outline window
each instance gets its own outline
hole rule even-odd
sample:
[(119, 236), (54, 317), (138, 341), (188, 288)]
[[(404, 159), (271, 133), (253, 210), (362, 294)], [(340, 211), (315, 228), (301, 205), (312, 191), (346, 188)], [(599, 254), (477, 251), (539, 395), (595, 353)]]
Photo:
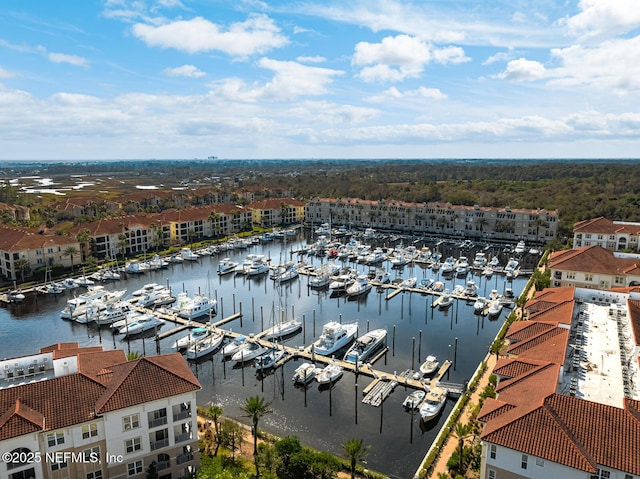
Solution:
[(35, 470), (34, 468), (31, 468), (23, 471), (19, 471), (9, 475), (9, 479), (28, 479), (36, 477)]
[(536, 466), (543, 467), (544, 467), (544, 459), (538, 458), (536, 458)]
[(102, 479), (103, 477), (102, 471), (101, 470), (97, 470), (99, 471), (90, 472), (86, 474), (86, 479)]
[(126, 431), (140, 427), (139, 418), (139, 414), (131, 414), (133, 415), (124, 416), (123, 419), (123, 430)]
[(585, 276), (585, 281), (589, 281), (589, 282), (593, 281), (593, 274), (589, 273), (586, 273)]
[(490, 454), (490, 458), (493, 459), (495, 459), (497, 454), (497, 447), (495, 444), (491, 444), (489, 447)]
[(167, 423), (167, 413), (166, 408), (162, 408), (148, 413), (149, 428), (156, 427)]
[(130, 453), (141, 450), (141, 439), (140, 437), (136, 437), (125, 441), (125, 449), (127, 453)]
[(84, 458), (84, 462), (90, 462), (94, 463), (99, 461), (100, 457), (100, 448), (99, 446), (95, 446), (95, 447), (83, 450), (83, 454)]
[(85, 425), (82, 426), (82, 437), (83, 439), (87, 439), (92, 437), (96, 437), (98, 434), (97, 426), (96, 422), (91, 424)]
[(488, 479), (496, 479), (496, 471), (491, 469), (488, 469)]
[(127, 469), (129, 477), (130, 476), (142, 473), (143, 469), (143, 465), (142, 460), (139, 460), (134, 462), (127, 464)]
[(521, 468), (526, 470), (527, 469), (528, 461), (528, 456), (525, 454), (523, 454), (521, 458)]
[(65, 461), (58, 463), (52, 463), (51, 468), (52, 471), (58, 471), (56, 470), (67, 468), (67, 462)]
[(61, 431), (51, 433), (47, 434), (47, 442), (49, 447), (52, 447), (57, 445), (64, 444), (64, 433)]

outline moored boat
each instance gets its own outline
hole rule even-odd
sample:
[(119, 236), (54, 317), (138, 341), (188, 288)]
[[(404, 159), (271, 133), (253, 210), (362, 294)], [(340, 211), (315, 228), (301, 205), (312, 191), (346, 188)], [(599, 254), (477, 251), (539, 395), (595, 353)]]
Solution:
[(255, 366), (258, 371), (263, 371), (272, 368), (286, 355), (286, 351), (283, 349), (278, 349), (274, 347), (270, 349), (265, 353), (257, 357), (255, 362)]
[(263, 354), (267, 352), (267, 348), (266, 348), (258, 343), (249, 342), (247, 346), (240, 349), (232, 356), (232, 360), (238, 362), (245, 362), (250, 361)]
[(316, 380), (320, 385), (326, 384), (330, 384), (338, 380), (342, 376), (343, 372), (343, 367), (336, 363), (332, 362), (320, 370), (316, 375)]
[(328, 356), (334, 353), (346, 345), (354, 339), (358, 331), (358, 324), (356, 323), (342, 324), (335, 321), (330, 321), (323, 326), (322, 332), (318, 340), (313, 344), (314, 352), (321, 355)]
[(405, 398), (402, 404), (405, 409), (409, 410), (413, 410), (418, 409), (426, 394), (426, 390), (419, 389), (414, 391)]
[(208, 330), (209, 334), (194, 341), (187, 347), (186, 354), (186, 358), (193, 360), (201, 358), (213, 352), (220, 347), (225, 337), (223, 332), (219, 330), (214, 330), (212, 331)]
[(180, 338), (175, 341), (172, 345), (172, 349), (181, 350), (186, 349), (191, 344), (210, 335), (210, 330), (202, 327), (198, 327), (191, 330), (187, 335)]
[(387, 333), (386, 329), (381, 328), (372, 330), (359, 337), (346, 353), (344, 357), (345, 361), (353, 363), (365, 363), (384, 343)]
[(446, 402), (447, 392), (439, 388), (435, 388), (428, 391), (419, 409), (423, 421), (426, 422), (436, 417), (442, 410)]
[(291, 335), (296, 332), (302, 328), (302, 322), (296, 319), (292, 319), (279, 322), (266, 330), (263, 336), (264, 339), (277, 339)]
[(437, 369), (440, 363), (435, 355), (428, 355), (425, 359), (425, 361), (421, 364), (419, 369), (421, 374), (424, 376), (432, 375)]
[(304, 362), (299, 366), (297, 367), (292, 378), (292, 382), (300, 384), (307, 384), (315, 379), (316, 375), (321, 369), (316, 367), (314, 364), (308, 362)]

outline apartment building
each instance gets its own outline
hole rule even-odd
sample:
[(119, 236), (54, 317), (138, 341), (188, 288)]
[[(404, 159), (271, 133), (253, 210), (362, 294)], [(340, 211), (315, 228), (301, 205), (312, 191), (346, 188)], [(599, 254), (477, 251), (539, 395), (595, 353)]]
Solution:
[(291, 198), (271, 198), (261, 201), (256, 201), (246, 206), (252, 213), (252, 220), (253, 224), (265, 227), (300, 224), (305, 220), (305, 202)]
[(0, 273), (9, 280), (20, 281), (29, 276), (34, 270), (55, 264), (67, 267), (71, 266), (72, 258), (64, 252), (68, 247), (73, 247), (80, 252), (80, 245), (76, 238), (42, 233), (36, 229), (19, 228), (0, 224)]
[(558, 228), (558, 211), (520, 209), (457, 205), (436, 202), (422, 203), (413, 203), (389, 200), (365, 200), (350, 198), (314, 198), (307, 203), (305, 219), (308, 223), (319, 224), (327, 222), (333, 225), (342, 225), (360, 228), (370, 227), (376, 229), (397, 231), (415, 234), (431, 234), (457, 236), (474, 239), (487, 239), (522, 240), (542, 243), (550, 240), (556, 236)]
[(506, 333), (506, 354), (498, 360), (493, 372), (497, 377), (496, 398), (486, 400), (477, 418), (485, 425), (481, 435), (482, 447), (481, 479), (545, 478), (590, 479), (637, 479), (640, 475), (640, 459), (637, 454), (640, 443), (640, 370), (638, 362), (640, 311), (640, 294), (629, 288), (618, 291), (598, 291), (582, 288), (562, 287), (543, 290), (525, 305), (526, 320), (514, 322)]
[(79, 348), (77, 343), (64, 343), (45, 348), (33, 355), (0, 361), (0, 449), (7, 455), (0, 463), (0, 477), (11, 479), (58, 479), (145, 478), (150, 467), (155, 469), (161, 479), (189, 478), (199, 465), (197, 441), (196, 394), (201, 386), (179, 353), (128, 360), (122, 350), (103, 351), (101, 347)]
[(551, 253), (547, 265), (551, 273), (551, 284), (556, 287), (573, 286), (584, 288), (609, 290), (609, 289), (636, 285), (640, 284), (640, 254), (623, 253), (609, 250), (599, 246), (585, 246)]
[(617, 221), (612, 221), (603, 217), (599, 217), (575, 223), (573, 229), (573, 244), (575, 248), (590, 246), (598, 246), (613, 251), (625, 251), (640, 252), (640, 223)]

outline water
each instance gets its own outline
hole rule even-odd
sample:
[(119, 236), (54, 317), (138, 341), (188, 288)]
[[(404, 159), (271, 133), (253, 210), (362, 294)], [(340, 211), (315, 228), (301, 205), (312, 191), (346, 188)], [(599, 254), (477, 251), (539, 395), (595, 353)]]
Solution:
[[(386, 302), (386, 290), (381, 293), (374, 290), (358, 301), (330, 297), (327, 292), (318, 292), (307, 287), (307, 277), (302, 275), (287, 285), (279, 287), (265, 275), (257, 278), (229, 275), (220, 277), (216, 273), (218, 256), (170, 266), (168, 270), (156, 271), (106, 285), (107, 289), (126, 289), (131, 292), (148, 282), (167, 283), (176, 291), (200, 292), (218, 297), (218, 319), (242, 310), (243, 318), (229, 323), (224, 327), (245, 334), (257, 333), (285, 313), (288, 318), (293, 314), (305, 323), (303, 331), (286, 342), (289, 346), (308, 345), (319, 336), (323, 324), (331, 320), (358, 321), (361, 334), (368, 329), (387, 328), (389, 353), (374, 366), (390, 375), (409, 369), (416, 369), (428, 354), (436, 355), (441, 361), (456, 358), (455, 368), (451, 367), (449, 380), (458, 384), (467, 381), (488, 350), (509, 309), (504, 309), (499, 320), (493, 321), (473, 315), (472, 303), (457, 301), (446, 312), (432, 307), (433, 296), (404, 292)], [(450, 399), (442, 414), (424, 428), (417, 413), (412, 416), (401, 407), (402, 401), (412, 390), (399, 385), (379, 409), (361, 403), (362, 391), (372, 379), (345, 373), (332, 390), (321, 390), (315, 382), (305, 390), (295, 386), (290, 378), (300, 361), (290, 361), (283, 367), (261, 379), (250, 366), (240, 368), (213, 355), (196, 364), (190, 364), (203, 386), (197, 397), (199, 405), (220, 404), (226, 416), (249, 422), (240, 409), (247, 397), (257, 394), (272, 402), (273, 413), (260, 420), (260, 428), (279, 436), (294, 435), (311, 447), (343, 455), (341, 444), (352, 438), (362, 438), (370, 447), (366, 466), (400, 478), (412, 476), (454, 404)], [(13, 357), (32, 353), (41, 347), (55, 343), (75, 341), (84, 346), (101, 345), (106, 349), (120, 348), (151, 355), (156, 353), (156, 343), (152, 336), (128, 341), (113, 336), (108, 328), (99, 329), (60, 319), (59, 314), (71, 293), (56, 297), (32, 296), (23, 304), (0, 308), (0, 357)], [(249, 252), (268, 255), (275, 265), (290, 259), (289, 251), (300, 246), (301, 242), (288, 245), (274, 242), (247, 250), (221, 253), (238, 261)], [(518, 296), (527, 280), (521, 277), (508, 284), (504, 276), (495, 276), (489, 280), (478, 276), (472, 277), (480, 287), (479, 294), (487, 296), (491, 290), (512, 287)], [(392, 277), (437, 277), (432, 270), (416, 267), (391, 271)], [(167, 353), (180, 334), (160, 340), (160, 352)], [(440, 251), (458, 257), (461, 253), (452, 245), (440, 245)], [(445, 281), (446, 288), (453, 289), (454, 284), (465, 284), (466, 278)], [(319, 266), (324, 259), (304, 256), (307, 260)], [(166, 323), (161, 332), (171, 330), (173, 323)], [(350, 264), (362, 271), (369, 269), (361, 265)], [(465, 250), (464, 254), (473, 259), (473, 251)]]

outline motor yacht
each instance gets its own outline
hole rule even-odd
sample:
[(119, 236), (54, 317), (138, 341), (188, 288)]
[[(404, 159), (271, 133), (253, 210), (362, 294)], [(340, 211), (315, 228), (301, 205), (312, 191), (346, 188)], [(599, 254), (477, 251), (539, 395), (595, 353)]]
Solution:
[(436, 417), (443, 409), (447, 398), (447, 392), (439, 388), (435, 388), (428, 391), (419, 409), (423, 421), (426, 422)]
[(318, 340), (313, 344), (314, 352), (320, 355), (329, 356), (348, 344), (354, 339), (358, 331), (358, 324), (356, 323), (342, 324), (336, 321), (332, 321), (325, 324)]
[(345, 361), (353, 363), (364, 363), (383, 345), (386, 338), (387, 333), (386, 329), (374, 329), (357, 338), (355, 342), (346, 353), (344, 357)]

